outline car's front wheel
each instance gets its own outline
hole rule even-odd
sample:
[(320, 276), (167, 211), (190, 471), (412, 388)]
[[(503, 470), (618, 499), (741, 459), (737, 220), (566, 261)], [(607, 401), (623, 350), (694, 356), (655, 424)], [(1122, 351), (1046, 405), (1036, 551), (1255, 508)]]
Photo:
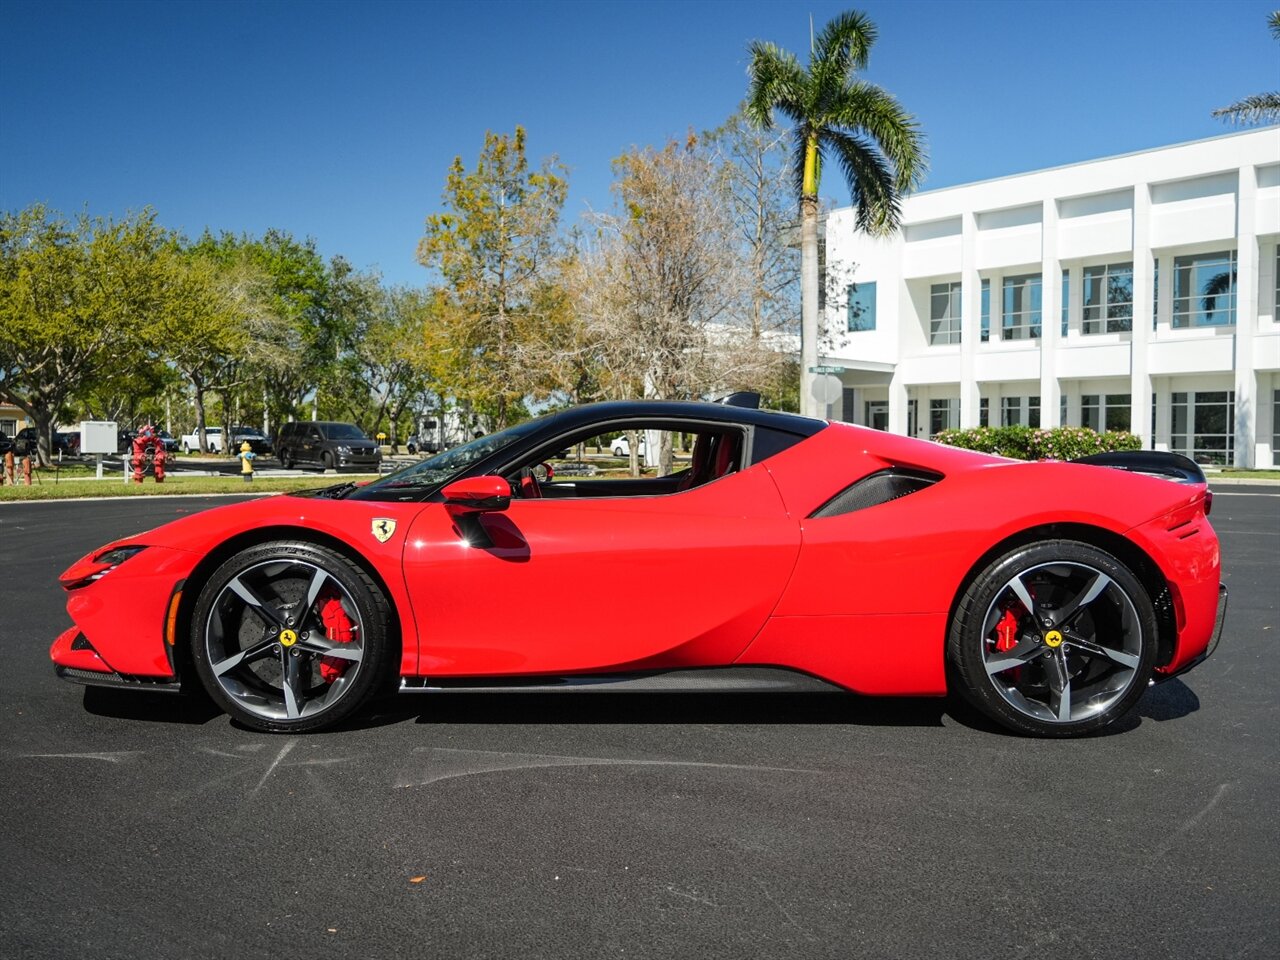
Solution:
[(305, 732), (330, 726), (357, 710), (374, 693), (394, 666), (390, 661), (389, 608), (385, 597), (364, 571), (342, 555), (323, 547), (305, 542), (277, 541), (244, 549), (223, 563), (202, 587), (192, 617), (190, 641), (193, 663), (204, 687), (218, 704), (247, 727), (270, 732)]
[(1057, 539), (1019, 547), (994, 560), (971, 582), (960, 600), (947, 643), (948, 664), (961, 692), (972, 704), (1005, 727), (1024, 734), (1052, 737), (1074, 736), (1097, 730), (1128, 712), (1146, 689), (1154, 668), (1158, 628), (1152, 600), (1134, 574), (1118, 558), (1089, 544)]

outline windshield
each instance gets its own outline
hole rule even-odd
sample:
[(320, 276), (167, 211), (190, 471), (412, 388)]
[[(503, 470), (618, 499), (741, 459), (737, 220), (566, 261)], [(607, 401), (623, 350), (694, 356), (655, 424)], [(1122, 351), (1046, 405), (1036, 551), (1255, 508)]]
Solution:
[(253, 437), (257, 438), (261, 438), (265, 436), (261, 431), (254, 427), (238, 426), (231, 431), (236, 435)]
[(322, 426), (321, 431), (326, 438), (331, 440), (350, 439), (364, 440), (369, 438), (355, 425), (342, 423), (330, 423)]
[(398, 488), (414, 488), (415, 493), (443, 485), (492, 454), (516, 442), (540, 427), (542, 418), (531, 420), (497, 433), (480, 437), (431, 457), (367, 485), (360, 489), (360, 494), (375, 492), (390, 492)]

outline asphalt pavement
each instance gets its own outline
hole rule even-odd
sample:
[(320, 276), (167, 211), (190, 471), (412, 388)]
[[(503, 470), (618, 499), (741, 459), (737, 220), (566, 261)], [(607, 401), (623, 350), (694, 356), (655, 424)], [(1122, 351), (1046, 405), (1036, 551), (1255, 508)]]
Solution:
[[(879, 701), (847, 695), (439, 694), (390, 698), (336, 733), (282, 738), (253, 733), (184, 698), (88, 690), (54, 679), (46, 649), (68, 622), (56, 574), (91, 548), (226, 498), (0, 504), (0, 956), (7, 958), (649, 957), (952, 958), (1274, 957), (1280, 954), (1280, 764), (1274, 653), (1279, 643), (1280, 487), (1220, 489), (1212, 519), (1221, 536), (1231, 600), (1225, 638), (1216, 656), (1187, 676), (1150, 689), (1133, 714), (1100, 736), (1068, 743), (1015, 738), (940, 700)], [(592, 619), (620, 597), (566, 598), (563, 629), (605, 629)]]

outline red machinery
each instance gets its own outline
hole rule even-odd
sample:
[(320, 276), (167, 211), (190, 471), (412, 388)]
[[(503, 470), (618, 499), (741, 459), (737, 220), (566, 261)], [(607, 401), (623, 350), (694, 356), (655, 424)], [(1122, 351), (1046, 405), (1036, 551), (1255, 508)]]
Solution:
[(147, 424), (135, 436), (132, 446), (133, 482), (141, 484), (149, 465), (153, 467), (154, 477), (157, 483), (164, 483), (166, 452), (161, 438), (153, 425)]

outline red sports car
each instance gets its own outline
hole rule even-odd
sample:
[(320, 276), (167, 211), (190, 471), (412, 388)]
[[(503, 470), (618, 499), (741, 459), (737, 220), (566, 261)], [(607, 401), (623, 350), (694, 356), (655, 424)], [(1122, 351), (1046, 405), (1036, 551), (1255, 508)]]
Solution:
[[(1064, 737), (1094, 731), (1128, 712), (1150, 682), (1182, 673), (1208, 656), (1220, 635), (1226, 599), (1204, 474), (1186, 458), (1152, 452), (1101, 458), (1130, 470), (1079, 462), (1016, 462), (857, 427), (729, 404), (624, 401), (580, 407), (485, 436), (362, 486), (351, 483), (212, 509), (93, 551), (61, 576), (73, 622), (50, 650), (60, 677), (149, 691), (199, 684), (238, 721), (262, 731), (308, 731), (333, 725), (393, 682), (402, 690), (567, 688), (584, 684), (707, 690), (830, 685), (868, 695), (962, 695), (997, 722), (1022, 733)], [(608, 451), (618, 436), (643, 439), (650, 468), (634, 479)], [(567, 450), (574, 461), (547, 464)]]

